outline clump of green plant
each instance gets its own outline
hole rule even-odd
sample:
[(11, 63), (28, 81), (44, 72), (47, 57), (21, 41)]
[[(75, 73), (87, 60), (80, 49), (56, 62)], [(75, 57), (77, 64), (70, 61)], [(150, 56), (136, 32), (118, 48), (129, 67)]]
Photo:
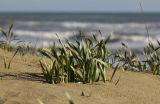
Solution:
[[(74, 79), (74, 74), (75, 76), (74, 72), (71, 67), (74, 64), (73, 59), (71, 55), (71, 52), (67, 49), (66, 48), (63, 44), (63, 43), (60, 44), (63, 46), (57, 50), (55, 47), (55, 45), (49, 49), (42, 49), (41, 48), (40, 53), (50, 59), (51, 63), (49, 64), (44, 64), (44, 62), (40, 61), (40, 62), (42, 69), (44, 75), (47, 82), (50, 83), (59, 83), (72, 82), (76, 79)], [(61, 42), (61, 40), (59, 41)]]
[(41, 49), (40, 52), (41, 54), (45, 56), (51, 60), (51, 64), (43, 64), (45, 63), (40, 61), (40, 62), (42, 69), (44, 75), (47, 82), (50, 83), (56, 82), (57, 83), (71, 82), (80, 81), (84, 83), (93, 83), (100, 80), (106, 81), (106, 67), (110, 66), (105, 62), (106, 58), (106, 55), (108, 51), (106, 47), (107, 42), (108, 42), (110, 37), (107, 37), (106, 39), (98, 41), (95, 36), (92, 37), (94, 37), (96, 41), (95, 43), (90, 39), (85, 37), (80, 40), (76, 39), (75, 40), (75, 44), (70, 42), (69, 40), (65, 39), (65, 45), (58, 36), (59, 41), (61, 45), (61, 47), (56, 50), (55, 45), (50, 49), (48, 50)]
[[(9, 29), (10, 30), (6, 31), (2, 29), (0, 30), (2, 34), (1, 35), (0, 46), (3, 50), (4, 48), (5, 54), (5, 55), (3, 59), (4, 61), (4, 68), (6, 69), (10, 69), (11, 68), (11, 64), (14, 58), (18, 52), (19, 51), (19, 47), (17, 48), (13, 46), (13, 43), (16, 39), (16, 37), (13, 33), (13, 24), (12, 24)], [(14, 51), (15, 49), (15, 52), (14, 52), (12, 57), (9, 59), (7, 59), (7, 52), (10, 51)]]
[(115, 55), (115, 56), (117, 59), (120, 66), (125, 70), (139, 70), (140, 66), (139, 67), (139, 62), (140, 62), (138, 57), (135, 53), (135, 52), (132, 51), (134, 50), (130, 50), (123, 42), (122, 44), (122, 49), (117, 51)]
[(23, 41), (24, 42), (19, 42), (19, 44), (17, 48), (19, 49), (18, 53), (22, 56), (24, 56), (28, 53), (30, 48), (29, 44)]
[(158, 46), (154, 46), (152, 42), (149, 42), (146, 48), (144, 48), (144, 53), (143, 51), (144, 55), (144, 59), (145, 58), (143, 62), (146, 64), (146, 70), (149, 70), (153, 72), (153, 74), (160, 75), (160, 60), (159, 53), (160, 55), (159, 51), (160, 47), (160, 43), (157, 39)]
[(67, 42), (76, 62), (79, 67), (78, 68), (80, 69), (74, 68), (74, 69), (77, 73), (79, 77), (82, 81), (84, 83), (88, 82), (91, 83), (92, 83), (101, 79), (105, 82), (106, 81), (105, 68), (109, 66), (107, 65), (109, 64), (105, 63), (107, 51), (105, 44), (106, 45), (109, 39), (110, 38), (104, 39), (106, 40), (101, 40), (99, 41), (95, 39), (96, 41), (95, 45), (89, 38), (85, 38), (80, 41), (77, 41), (76, 39), (76, 46), (71, 43), (72, 42), (67, 41)]
[(130, 50), (123, 42), (122, 45), (122, 50), (118, 50), (115, 55), (115, 56), (118, 61), (119, 65), (126, 70), (141, 71), (150, 71), (154, 74), (156, 75), (160, 75), (160, 56), (159, 58), (160, 50), (159, 52), (160, 47), (160, 43), (158, 40), (157, 43), (159, 45), (153, 45), (153, 43), (149, 41), (148, 45), (143, 49), (143, 59), (140, 60), (136, 54), (136, 53), (132, 51), (134, 50)]
[(10, 30), (6, 31), (2, 29), (0, 30), (2, 34), (1, 33), (0, 47), (8, 51), (11, 51), (13, 49), (13, 45), (12, 47), (14, 41), (17, 40), (16, 37), (13, 32), (13, 24), (12, 24), (9, 29)]

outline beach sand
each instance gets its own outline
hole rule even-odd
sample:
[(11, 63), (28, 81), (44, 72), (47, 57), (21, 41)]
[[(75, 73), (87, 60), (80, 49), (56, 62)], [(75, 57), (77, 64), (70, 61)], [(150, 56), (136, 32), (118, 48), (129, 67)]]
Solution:
[[(61, 84), (53, 85), (42, 82), (44, 81), (34, 80), (30, 80), (18, 78), (18, 76), (16, 80), (13, 76), (6, 76), (2, 77), (2, 80), (0, 80), (0, 104), (38, 104), (37, 99), (39, 99), (46, 104), (68, 104), (68, 101), (65, 92), (67, 92), (71, 97), (75, 103), (76, 104), (159, 104), (160, 102), (159, 96), (160, 94), (160, 78), (156, 76), (149, 74), (133, 72), (125, 72), (119, 71), (111, 84), (110, 82), (105, 83), (101, 82), (93, 84), (94, 85), (88, 84), (81, 84), (77, 83)], [(119, 75), (120, 77), (121, 75), (119, 83), (115, 85)], [(81, 95), (83, 91), (85, 96), (81, 96)], [(13, 73), (13, 71), (11, 75), (15, 74)]]
[[(71, 97), (75, 104), (160, 104), (160, 97), (159, 99), (160, 93), (160, 77), (147, 73), (136, 72), (124, 71), (118, 71), (112, 82), (105, 82), (107, 83), (99, 82), (92, 85), (90, 84), (71, 83), (65, 84), (58, 84), (54, 85), (48, 84), (43, 82), (43, 80), (39, 64), (38, 63), (39, 57), (33, 56), (29, 56), (30, 58), (26, 57), (26, 60), (21, 61), (21, 56), (16, 56), (12, 64), (12, 69), (5, 69), (2, 67), (0, 70), (0, 104), (39, 104), (37, 99), (39, 99), (45, 104), (69, 104), (67, 98), (65, 94), (67, 92)], [(112, 71), (113, 70), (108, 70), (107, 73), (107, 78), (110, 78)], [(115, 84), (120, 76), (120, 79), (117, 85), (115, 85)], [(2, 62), (2, 60), (0, 60), (1, 62), (1, 66), (3, 66)], [(81, 96), (82, 92), (84, 93), (84, 96)], [(1, 54), (1, 58), (2, 56), (4, 54)]]

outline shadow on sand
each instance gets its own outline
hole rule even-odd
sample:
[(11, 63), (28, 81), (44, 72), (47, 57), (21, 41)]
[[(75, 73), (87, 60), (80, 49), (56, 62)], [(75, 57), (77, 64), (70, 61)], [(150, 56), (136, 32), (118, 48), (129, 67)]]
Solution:
[(4, 72), (0, 72), (0, 80), (21, 80), (36, 81), (45, 82), (44, 78), (42, 73), (17, 73), (13, 72), (15, 73), (11, 72), (6, 72), (8, 73)]

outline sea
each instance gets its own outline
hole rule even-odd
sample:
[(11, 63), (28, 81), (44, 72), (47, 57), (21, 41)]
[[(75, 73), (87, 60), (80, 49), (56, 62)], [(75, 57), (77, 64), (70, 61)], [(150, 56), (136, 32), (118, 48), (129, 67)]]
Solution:
[[(62, 40), (66, 38), (72, 41), (73, 37), (73, 36), (78, 35), (81, 30), (82, 33), (83, 31), (86, 36), (92, 36), (92, 34), (96, 34), (97, 38), (100, 39), (105, 38), (111, 35), (111, 38), (108, 44), (107, 43), (108, 48), (113, 49), (117, 49), (121, 48), (121, 42), (125, 43), (128, 47), (132, 48), (137, 49), (143, 48), (149, 42), (147, 41), (152, 41), (155, 45), (157, 40), (159, 40), (160, 42), (160, 13), (119, 13), (121, 12), (113, 13), (61, 13), (63, 12), (57, 13), (37, 13), (29, 12), (25, 13), (19, 12), (1, 12), (0, 15), (0, 28), (4, 29), (8, 29), (11, 24), (14, 24), (14, 34), (19, 39), (17, 40), (23, 41), (31, 45), (32, 46), (42, 47), (46, 47), (51, 45), (54, 43), (59, 44), (56, 33), (57, 34), (58, 34)], [(98, 35), (100, 30), (102, 35)]]

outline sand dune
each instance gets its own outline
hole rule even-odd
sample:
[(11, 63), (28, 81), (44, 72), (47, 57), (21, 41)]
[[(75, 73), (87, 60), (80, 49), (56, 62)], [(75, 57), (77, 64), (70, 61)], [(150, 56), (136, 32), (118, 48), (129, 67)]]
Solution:
[[(46, 104), (68, 104), (68, 101), (66, 95), (65, 97), (65, 92), (68, 92), (76, 104), (159, 104), (160, 102), (159, 96), (160, 94), (160, 77), (151, 75), (151, 74), (132, 72), (127, 72), (119, 71), (111, 84), (108, 82), (104, 84), (103, 82), (96, 83), (92, 85), (88, 84), (80, 84), (76, 83), (62, 84), (53, 85), (47, 84), (42, 81), (22, 79), (13, 79), (13, 76), (3, 76), (1, 81), (0, 79), (0, 104), (38, 104), (37, 98), (38, 99), (39, 99), (45, 103)], [(119, 83), (115, 86), (115, 84), (119, 76), (121, 76)], [(80, 96), (83, 91), (85, 96)]]

